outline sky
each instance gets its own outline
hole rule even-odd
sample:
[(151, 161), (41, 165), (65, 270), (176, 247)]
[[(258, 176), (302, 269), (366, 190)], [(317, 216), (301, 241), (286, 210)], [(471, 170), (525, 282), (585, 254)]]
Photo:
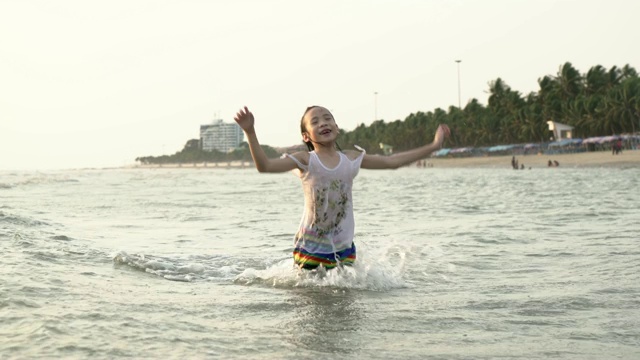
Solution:
[(539, 77), (557, 74), (560, 65), (570, 61), (582, 74), (595, 64), (608, 68), (628, 64), (640, 70), (640, 37), (636, 28), (639, 1), (611, 0), (207, 0), (58, 0), (54, 1), (0, 0), (0, 170), (36, 170), (116, 167), (133, 165), (136, 157), (172, 154), (181, 150), (189, 139), (199, 138), (199, 126), (220, 119), (231, 123), (237, 110), (246, 105), (254, 113), (259, 142), (276, 147), (300, 144), (299, 121), (307, 105), (322, 105), (331, 110), (339, 126), (347, 131), (379, 119), (389, 122), (405, 118), (412, 113), (465, 104), (474, 98), (487, 105), (489, 82), (500, 77), (513, 89), (524, 94), (537, 91)]

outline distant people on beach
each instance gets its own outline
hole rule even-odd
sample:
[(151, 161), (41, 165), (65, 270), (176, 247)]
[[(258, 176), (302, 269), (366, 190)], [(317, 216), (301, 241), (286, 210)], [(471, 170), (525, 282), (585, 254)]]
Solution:
[(612, 154), (615, 155), (620, 154), (622, 151), (622, 140), (623, 139), (619, 138), (612, 144)]
[(512, 168), (516, 170), (519, 169), (518, 162), (518, 160), (514, 157), (516, 156), (513, 156), (511, 162)]
[(548, 163), (548, 167), (558, 167), (560, 165), (558, 161), (554, 160), (549, 160)]
[[(515, 170), (523, 170), (525, 169), (525, 165), (523, 164), (519, 164), (519, 161), (513, 155), (511, 162), (512, 168)], [(530, 166), (529, 169), (531, 169)]]

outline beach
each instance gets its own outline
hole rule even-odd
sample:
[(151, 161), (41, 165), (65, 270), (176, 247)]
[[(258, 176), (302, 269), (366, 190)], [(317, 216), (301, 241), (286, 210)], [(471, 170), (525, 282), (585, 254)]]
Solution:
[[(558, 154), (545, 154), (515, 155), (516, 159), (520, 165), (524, 165), (525, 169), (548, 168), (548, 161), (558, 161), (559, 167), (580, 168), (615, 167), (636, 167), (640, 166), (640, 151), (634, 150), (628, 150), (614, 156), (610, 151), (590, 152)], [(511, 163), (512, 155), (507, 155), (503, 156), (472, 157), (462, 158), (431, 158), (426, 161), (434, 167), (443, 168), (511, 168)]]
[[(615, 167), (640, 167), (640, 150), (627, 150), (617, 155), (613, 155), (608, 151), (574, 153), (556, 154), (541, 154), (519, 155), (515, 156), (520, 165), (524, 165), (526, 169), (547, 168), (549, 160), (559, 162), (559, 167), (580, 168)], [(512, 154), (502, 156), (460, 157), (452, 158), (446, 157), (430, 158), (426, 159), (428, 167), (447, 168), (511, 168)], [(242, 162), (236, 161), (234, 162), (207, 163), (161, 164), (147, 164), (143, 165), (137, 164), (128, 168), (154, 168), (217, 169), (242, 168), (252, 168), (254, 163), (246, 161)], [(412, 167), (417, 166), (412, 163)]]

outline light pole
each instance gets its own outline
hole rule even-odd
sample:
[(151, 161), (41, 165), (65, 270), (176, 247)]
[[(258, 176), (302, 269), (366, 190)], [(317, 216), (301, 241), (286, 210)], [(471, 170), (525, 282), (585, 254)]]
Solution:
[(459, 108), (461, 108), (461, 99), (460, 80), (460, 64), (461, 60), (455, 60), (456, 64), (457, 62), (458, 81), (458, 98)]
[(374, 92), (374, 121), (378, 120), (377, 119), (377, 98), (378, 92)]

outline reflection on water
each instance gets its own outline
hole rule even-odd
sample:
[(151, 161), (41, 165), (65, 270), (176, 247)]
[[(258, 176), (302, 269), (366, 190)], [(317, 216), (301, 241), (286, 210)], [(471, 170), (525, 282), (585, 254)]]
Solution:
[(307, 288), (303, 289), (293, 289), (290, 301), (295, 313), (290, 323), (282, 324), (290, 331), (289, 342), (298, 349), (302, 355), (310, 352), (314, 353), (343, 355), (356, 353), (362, 347), (358, 332), (365, 316), (360, 300), (361, 292), (348, 289), (322, 288)]

